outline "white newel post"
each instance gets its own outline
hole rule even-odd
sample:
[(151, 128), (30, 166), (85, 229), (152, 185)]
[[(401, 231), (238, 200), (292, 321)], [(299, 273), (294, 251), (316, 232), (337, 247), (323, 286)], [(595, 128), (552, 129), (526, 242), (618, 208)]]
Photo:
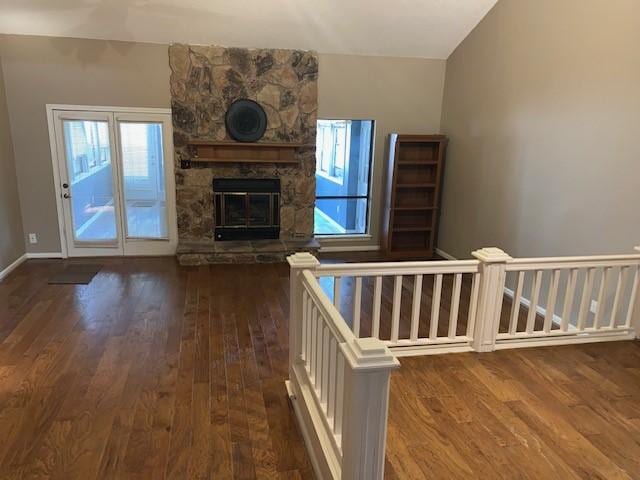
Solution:
[(381, 480), (384, 476), (384, 464), (387, 427), (390, 374), (393, 369), (398, 368), (400, 364), (390, 351), (380, 340), (373, 338), (356, 338), (350, 343), (340, 344), (346, 359), (344, 382), (344, 406), (342, 444), (342, 478), (352, 480)]
[(300, 362), (302, 330), (303, 306), (302, 304), (303, 300), (302, 271), (307, 270), (314, 270), (321, 264), (312, 254), (305, 252), (298, 252), (286, 258), (290, 266), (290, 300), (289, 323), (289, 378), (293, 378), (293, 369), (294, 365)]
[(498, 331), (502, 306), (506, 276), (506, 264), (513, 258), (498, 248), (490, 247), (474, 251), (472, 255), (480, 261), (481, 277), (480, 293), (474, 333), (473, 348), (479, 352), (486, 352), (495, 350), (496, 335)]

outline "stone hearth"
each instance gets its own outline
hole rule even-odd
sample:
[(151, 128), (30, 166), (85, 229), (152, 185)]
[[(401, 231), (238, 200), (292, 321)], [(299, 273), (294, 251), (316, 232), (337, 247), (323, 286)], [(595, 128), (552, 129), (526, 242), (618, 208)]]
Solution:
[(296, 252), (314, 252), (318, 250), (320, 244), (314, 239), (309, 240), (267, 240), (245, 241), (208, 242), (182, 242), (178, 248), (177, 255), (182, 265), (196, 265), (226, 263), (261, 263), (284, 262), (287, 256)]
[[(212, 46), (192, 46), (176, 44), (169, 47), (174, 138), (179, 243), (178, 256), (180, 260), (192, 264), (197, 256), (202, 263), (209, 263), (218, 257), (219, 250), (228, 248), (213, 239), (214, 217), (212, 179), (217, 178), (279, 178), (281, 183), (280, 210), (280, 239), (291, 252), (296, 251), (294, 245), (312, 245), (315, 195), (315, 138), (316, 134), (318, 59), (314, 52), (291, 50), (227, 48)], [(191, 140), (212, 141), (234, 141), (226, 135), (225, 114), (230, 103), (241, 98), (252, 99), (261, 104), (267, 113), (268, 125), (266, 133), (260, 142), (273, 143), (294, 143), (307, 145), (296, 150), (297, 163), (284, 165), (268, 164), (242, 164), (192, 163), (190, 169), (181, 169), (181, 160), (190, 160), (192, 153), (187, 144)], [(194, 245), (211, 250), (206, 254), (188, 251)], [(253, 248), (251, 242), (245, 248)], [(231, 254), (248, 252), (225, 252)], [(256, 251), (253, 259), (258, 260)]]

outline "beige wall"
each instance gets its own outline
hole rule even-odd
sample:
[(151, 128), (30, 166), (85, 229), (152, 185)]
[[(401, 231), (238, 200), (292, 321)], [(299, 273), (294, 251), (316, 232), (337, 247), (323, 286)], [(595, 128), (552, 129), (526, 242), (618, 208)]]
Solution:
[(443, 131), (450, 136), (439, 247), (456, 256), (468, 258), (470, 250), (484, 246), (501, 246), (513, 255), (524, 256), (630, 252), (633, 245), (640, 244), (640, 154), (640, 4), (635, 0), (602, 1), (598, 0), (501, 0), (448, 60), (442, 120)]
[(25, 253), (24, 238), (20, 210), (15, 168), (13, 147), (11, 139), (10, 125), (7, 110), (2, 68), (0, 58), (0, 272)]
[(320, 54), (319, 94), (319, 118), (372, 119), (376, 121), (375, 155), (372, 187), (371, 224), (372, 240), (352, 242), (339, 241), (334, 244), (361, 244), (378, 245), (384, 202), (384, 186), (387, 151), (387, 138), (389, 133), (396, 132), (406, 134), (439, 133), (445, 66), (445, 60), (414, 59), (390, 57), (335, 55)]
[(25, 233), (37, 233), (39, 240), (38, 245), (28, 245), (28, 252), (60, 252), (60, 246), (45, 105), (49, 103), (141, 107), (170, 107), (167, 46), (104, 41), (22, 36), (0, 36), (0, 54), (4, 71), (8, 108), (12, 128), (23, 221)]
[[(5, 71), (9, 112), (12, 125), (25, 233), (38, 233), (39, 243), (28, 247), (29, 252), (60, 252), (60, 247), (45, 107), (47, 103), (150, 107), (168, 107), (170, 103), (167, 46), (161, 45), (74, 39), (22, 36), (0, 36), (0, 53)], [(326, 118), (363, 118), (376, 120), (377, 126), (373, 191), (372, 239), (359, 244), (377, 244), (382, 210), (383, 176), (387, 135), (391, 132), (414, 133), (433, 133), (439, 131), (445, 61), (430, 60), (334, 55), (320, 55), (319, 115)]]

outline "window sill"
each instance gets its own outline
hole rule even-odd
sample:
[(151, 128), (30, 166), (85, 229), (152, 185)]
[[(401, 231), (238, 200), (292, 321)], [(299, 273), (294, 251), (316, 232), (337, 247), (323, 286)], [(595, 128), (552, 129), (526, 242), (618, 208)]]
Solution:
[(364, 241), (373, 239), (371, 234), (315, 234), (314, 237), (316, 239), (324, 242), (333, 240), (338, 241)]
[(343, 179), (343, 178), (332, 176), (325, 173), (321, 171), (316, 171), (316, 175), (321, 177), (324, 179), (341, 186), (344, 184)]

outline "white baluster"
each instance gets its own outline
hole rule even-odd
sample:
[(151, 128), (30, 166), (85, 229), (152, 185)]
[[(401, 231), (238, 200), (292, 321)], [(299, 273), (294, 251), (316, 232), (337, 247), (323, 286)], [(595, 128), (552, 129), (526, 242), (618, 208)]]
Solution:
[(442, 289), (443, 275), (439, 274), (435, 276), (433, 290), (432, 309), (431, 313), (430, 324), (429, 339), (434, 341), (437, 337), (438, 325), (439, 322), (440, 308)]
[(423, 275), (416, 275), (414, 279), (414, 286), (412, 304), (411, 328), (410, 337), (414, 342), (418, 338), (419, 324), (422, 293)]
[(629, 267), (621, 267), (619, 271), (615, 295), (611, 313), (609, 328), (615, 328), (617, 319), (622, 302), (622, 298), (626, 289), (628, 271)]
[(590, 309), (591, 299), (591, 295), (593, 288), (593, 284), (595, 269), (593, 268), (588, 268), (584, 284), (581, 301), (578, 320), (577, 327), (579, 331), (583, 331), (585, 326), (587, 317)]
[(478, 303), (480, 282), (481, 282), (481, 274), (476, 272), (473, 276), (469, 310), (468, 318), (467, 331), (466, 335), (470, 337), (473, 335), (476, 320)]
[(323, 363), (323, 331), (325, 327), (325, 323), (326, 321), (322, 315), (318, 315), (317, 329), (314, 333), (314, 342), (316, 345), (316, 360), (314, 376), (314, 384), (317, 390), (319, 390), (321, 385), (321, 379)]
[(334, 282), (333, 303), (339, 311), (340, 309), (340, 303), (341, 297), (340, 299), (341, 291), (341, 278), (336, 276), (335, 278), (334, 276)]
[(517, 329), (523, 288), (525, 277), (525, 272), (521, 270), (518, 274), (518, 278), (515, 292), (512, 301), (512, 306), (510, 319), (509, 332), (512, 335), (516, 333)]
[(551, 330), (552, 323), (555, 315), (555, 306), (556, 306), (561, 270), (553, 270), (548, 296), (546, 312), (544, 323), (544, 332), (548, 334)]
[(578, 269), (571, 269), (567, 281), (567, 286), (565, 294), (565, 298), (562, 317), (561, 322), (561, 331), (566, 332), (570, 323), (573, 307), (575, 293), (575, 289), (577, 284)]
[(462, 278), (462, 274), (455, 274), (451, 302), (450, 316), (449, 320), (448, 337), (452, 339), (456, 338), (457, 323), (459, 310), (459, 306), (461, 291)]
[(353, 310), (353, 331), (355, 336), (358, 337), (360, 336), (360, 326), (361, 310), (362, 288), (362, 277), (356, 277), (355, 282), (355, 290)]
[(309, 336), (311, 347), (311, 361), (309, 367), (309, 376), (311, 381), (315, 386), (315, 378), (317, 361), (318, 357), (317, 350), (316, 333), (318, 328), (319, 318), (317, 309), (314, 304), (312, 309), (310, 334)]
[[(335, 417), (336, 403), (336, 394), (337, 386), (336, 382), (337, 374), (337, 359), (338, 351), (337, 342), (334, 336), (330, 335), (329, 358), (329, 377), (328, 382), (327, 405), (327, 416), (330, 422), (333, 422)], [(335, 428), (334, 423), (331, 423), (333, 431)]]
[(345, 364), (345, 360), (340, 346), (338, 345), (336, 376), (336, 399), (334, 423), (334, 434), (338, 436), (342, 434), (343, 427), (344, 397)]
[(321, 384), (321, 397), (320, 395), (321, 404), (325, 405), (325, 410), (328, 399), (329, 365), (330, 354), (329, 347), (330, 347), (329, 342), (330, 332), (328, 327), (323, 323), (322, 333), (323, 331), (322, 342), (323, 345), (322, 350), (322, 361)]
[[(640, 283), (640, 266), (634, 267), (635, 272), (630, 297), (629, 303), (629, 307), (626, 320), (624, 326), (628, 328), (634, 325), (634, 318), (635, 310), (637, 307), (636, 302), (637, 304), (638, 291)], [(636, 329), (638, 326), (636, 323)]]
[(599, 329), (601, 328), (601, 322), (602, 316), (604, 309), (604, 304), (606, 291), (609, 275), (611, 268), (609, 267), (604, 268), (601, 280), (597, 302), (596, 310), (594, 320), (594, 328)]
[(394, 290), (392, 312), (391, 340), (393, 342), (397, 342), (399, 335), (400, 311), (401, 305), (402, 283), (403, 276), (397, 274), (394, 281)]
[(532, 291), (529, 308), (526, 327), (526, 332), (530, 334), (534, 331), (535, 321), (537, 315), (537, 311), (538, 303), (542, 280), (542, 272), (543, 271), (539, 270), (535, 272), (534, 282), (532, 286)]
[(381, 311), (382, 287), (382, 277), (378, 275), (375, 279), (375, 283), (373, 301), (372, 337), (379, 338), (380, 320)]
[(302, 304), (303, 306), (302, 311), (303, 313), (301, 325), (302, 330), (301, 339), (302, 337), (301, 346), (301, 359), (306, 362), (307, 354), (306, 346), (307, 328), (309, 298), (307, 290), (303, 290), (303, 300)]

